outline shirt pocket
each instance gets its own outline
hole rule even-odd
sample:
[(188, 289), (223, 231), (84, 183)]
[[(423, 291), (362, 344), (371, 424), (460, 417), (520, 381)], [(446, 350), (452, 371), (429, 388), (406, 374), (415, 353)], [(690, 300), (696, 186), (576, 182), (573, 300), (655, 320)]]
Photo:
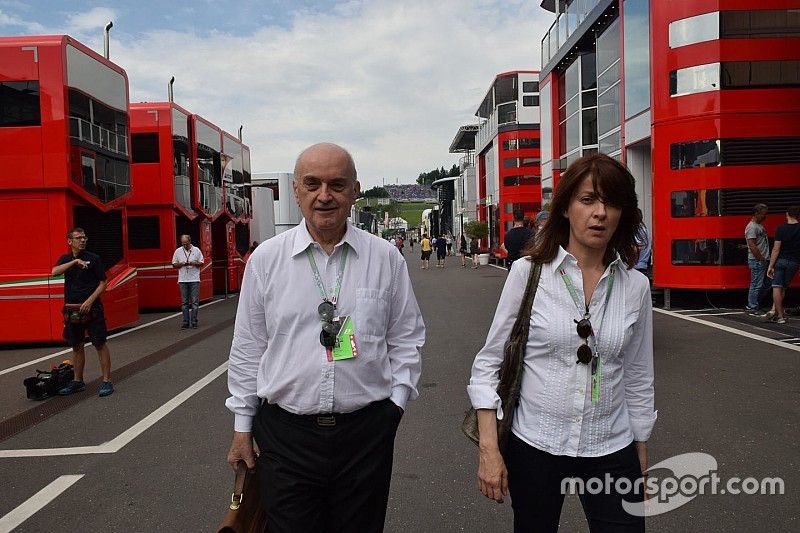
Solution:
[(373, 358), (385, 351), (385, 341), (388, 328), (389, 310), (389, 304), (388, 291), (377, 289), (357, 288), (356, 295), (354, 318), (356, 339), (360, 349), (359, 357)]

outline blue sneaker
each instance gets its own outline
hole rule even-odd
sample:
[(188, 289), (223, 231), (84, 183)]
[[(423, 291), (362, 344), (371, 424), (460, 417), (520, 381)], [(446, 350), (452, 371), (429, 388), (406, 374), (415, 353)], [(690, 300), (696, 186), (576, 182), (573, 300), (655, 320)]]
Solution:
[(60, 395), (68, 395), (85, 390), (85, 385), (84, 381), (79, 381), (73, 380), (57, 392)]
[(112, 382), (108, 381), (103, 381), (100, 387), (99, 392), (99, 397), (105, 397), (110, 395), (114, 392), (114, 388)]

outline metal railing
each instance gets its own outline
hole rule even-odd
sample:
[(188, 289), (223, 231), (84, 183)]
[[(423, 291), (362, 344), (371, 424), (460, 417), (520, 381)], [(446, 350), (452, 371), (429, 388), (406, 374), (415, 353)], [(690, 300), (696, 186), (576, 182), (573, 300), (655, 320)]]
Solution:
[(601, 0), (573, 0), (566, 8), (565, 12), (558, 14), (556, 20), (547, 32), (541, 42), (542, 64), (543, 68), (555, 56), (561, 46), (565, 44), (567, 40), (588, 15), (598, 4)]
[(517, 102), (513, 101), (498, 105), (486, 121), (481, 124), (476, 135), (476, 149), (480, 150), (491, 140), (494, 138), (500, 125), (517, 123)]
[(114, 153), (126, 156), (128, 155), (128, 142), (127, 135), (122, 135), (78, 117), (70, 116), (69, 121), (70, 137), (107, 150)]

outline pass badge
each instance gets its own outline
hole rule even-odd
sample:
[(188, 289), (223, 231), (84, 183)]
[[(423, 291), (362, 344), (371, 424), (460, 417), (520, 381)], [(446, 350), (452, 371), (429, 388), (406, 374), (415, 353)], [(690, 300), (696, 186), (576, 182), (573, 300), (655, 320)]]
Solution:
[(351, 359), (358, 356), (355, 338), (355, 334), (353, 322), (350, 316), (341, 317), (342, 324), (338, 334), (336, 344), (332, 350), (332, 358), (334, 361)]

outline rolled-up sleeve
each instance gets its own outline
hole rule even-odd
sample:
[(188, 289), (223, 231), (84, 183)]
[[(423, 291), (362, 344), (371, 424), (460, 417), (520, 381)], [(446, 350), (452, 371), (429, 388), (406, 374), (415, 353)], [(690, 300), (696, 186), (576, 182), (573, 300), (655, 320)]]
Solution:
[(391, 366), (392, 382), (391, 400), (400, 407), (405, 409), (407, 402), (418, 397), (417, 385), (421, 374), (421, 349), (425, 341), (425, 327), (411, 283), (406, 263), (397, 251), (397, 262), (394, 269), (394, 285), (391, 297), (391, 308), (386, 338), (388, 358)]
[(260, 401), (257, 395), (257, 377), (260, 361), (267, 348), (267, 331), (265, 317), (263, 284), (254, 261), (249, 261), (246, 266), (240, 293), (228, 366), (228, 385), (231, 396), (226, 400), (226, 407), (235, 414), (234, 431), (251, 432), (252, 420), (258, 409)]
[(468, 391), (472, 406), (476, 409), (490, 409), (497, 410), (497, 418), (502, 419), (503, 415), (500, 398), (496, 391), (499, 381), (499, 371), (502, 364), (505, 345), (517, 316), (527, 281), (528, 274), (532, 264), (526, 260), (520, 260), (514, 262), (502, 291), (492, 323), (489, 330), (485, 344), (476, 356), (472, 368)]
[(651, 434), (657, 417), (657, 413), (654, 408), (654, 373), (653, 350), (653, 319), (651, 298), (649, 286), (643, 292), (639, 315), (626, 348), (623, 354), (623, 362), (625, 397), (632, 432), (636, 441), (647, 441)]

